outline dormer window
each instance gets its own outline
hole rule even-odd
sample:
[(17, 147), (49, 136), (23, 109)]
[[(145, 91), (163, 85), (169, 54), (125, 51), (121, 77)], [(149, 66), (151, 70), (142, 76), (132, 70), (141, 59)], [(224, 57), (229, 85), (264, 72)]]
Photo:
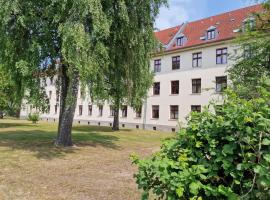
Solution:
[(255, 18), (253, 17), (252, 17), (245, 19), (243, 22), (243, 31), (245, 32), (246, 31), (253, 30), (255, 27)]
[(177, 46), (183, 46), (184, 44), (184, 37), (182, 36), (183, 37), (178, 37), (177, 40)]
[(206, 38), (207, 40), (211, 40), (216, 39), (217, 35), (216, 27), (214, 26), (212, 26), (208, 28), (206, 34)]
[(216, 38), (216, 30), (214, 29), (210, 30), (208, 30), (207, 33), (207, 40), (212, 40)]

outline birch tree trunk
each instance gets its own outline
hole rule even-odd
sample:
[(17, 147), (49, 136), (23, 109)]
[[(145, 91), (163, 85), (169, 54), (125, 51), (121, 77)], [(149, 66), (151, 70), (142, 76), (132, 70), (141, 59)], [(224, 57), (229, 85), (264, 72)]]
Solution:
[(114, 113), (114, 117), (112, 130), (114, 131), (118, 131), (119, 129), (119, 114), (120, 104), (120, 100), (118, 99), (115, 104), (116, 104), (114, 110), (115, 108)]
[(71, 134), (74, 116), (77, 103), (77, 99), (79, 86), (79, 74), (77, 70), (73, 69), (71, 77), (68, 77), (67, 73), (67, 66), (63, 65), (60, 70), (60, 110), (58, 127), (58, 131), (57, 138), (55, 144), (61, 146), (73, 146)]

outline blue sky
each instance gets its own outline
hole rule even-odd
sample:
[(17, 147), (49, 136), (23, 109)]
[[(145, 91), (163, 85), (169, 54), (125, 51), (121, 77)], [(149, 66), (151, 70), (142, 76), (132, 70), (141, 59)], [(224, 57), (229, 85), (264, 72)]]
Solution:
[(168, 0), (169, 4), (169, 8), (162, 7), (160, 11), (160, 15), (158, 17), (156, 21), (156, 28), (163, 29), (178, 25), (184, 22), (188, 21), (192, 21), (203, 18), (215, 15), (221, 13), (236, 9), (254, 4), (254, 0)]

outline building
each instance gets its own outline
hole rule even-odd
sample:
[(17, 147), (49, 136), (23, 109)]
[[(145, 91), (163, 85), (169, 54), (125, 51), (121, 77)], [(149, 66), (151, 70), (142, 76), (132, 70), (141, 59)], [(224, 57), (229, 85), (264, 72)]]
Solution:
[[(257, 5), (240, 9), (196, 21), (184, 23), (178, 26), (154, 33), (163, 47), (163, 51), (156, 52), (151, 60), (151, 68), (155, 74), (153, 87), (148, 91), (148, 97), (141, 110), (137, 112), (124, 104), (120, 112), (120, 127), (143, 128), (154, 130), (158, 130), (175, 131), (179, 121), (184, 122), (191, 111), (196, 111), (200, 112), (211, 100), (221, 101), (222, 97), (221, 93), (227, 86), (228, 78), (225, 70), (233, 64), (233, 56), (243, 52), (233, 43), (233, 39), (248, 26), (253, 26), (256, 20), (251, 16), (255, 12), (262, 12), (263, 9), (261, 5)], [(74, 123), (107, 126), (111, 126), (113, 121), (113, 110), (109, 103), (104, 105), (95, 105), (91, 103), (90, 98), (84, 96), (79, 93)], [(59, 110), (59, 101), (56, 89), (52, 80), (48, 79), (46, 90), (50, 100), (50, 112), (41, 116), (43, 120), (52, 121), (57, 121)], [(30, 106), (23, 105), (21, 116), (26, 117), (30, 111)]]

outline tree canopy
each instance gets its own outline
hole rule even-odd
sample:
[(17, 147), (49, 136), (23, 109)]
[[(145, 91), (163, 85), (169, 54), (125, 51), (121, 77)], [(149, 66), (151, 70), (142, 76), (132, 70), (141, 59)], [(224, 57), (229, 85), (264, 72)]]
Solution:
[[(93, 99), (102, 99), (102, 94), (109, 95), (103, 92), (106, 87), (106, 81), (115, 81), (117, 77), (116, 73), (121, 76), (121, 81), (126, 81), (126, 86), (132, 86), (137, 89), (144, 77), (141, 72), (146, 69), (149, 50), (153, 47), (153, 27), (154, 19), (161, 5), (167, 1), (163, 0), (148, 0), (144, 1), (118, 0), (80, 0), (76, 1), (70, 0), (46, 0), (42, 1), (28, 0), (18, 0), (12, 1), (0, 0), (0, 63), (11, 76), (15, 83), (18, 97), (30, 99), (32, 104), (46, 111), (46, 99), (45, 86), (42, 82), (42, 78), (57, 76), (60, 90), (60, 111), (58, 136), (55, 143), (66, 146), (72, 145), (71, 130), (79, 88), (79, 84), (88, 86), (92, 94)], [(131, 91), (127, 97), (132, 97), (134, 103), (142, 96), (144, 92), (137, 92)], [(122, 73), (117, 73), (120, 68)], [(126, 90), (132, 87), (127, 87)]]

